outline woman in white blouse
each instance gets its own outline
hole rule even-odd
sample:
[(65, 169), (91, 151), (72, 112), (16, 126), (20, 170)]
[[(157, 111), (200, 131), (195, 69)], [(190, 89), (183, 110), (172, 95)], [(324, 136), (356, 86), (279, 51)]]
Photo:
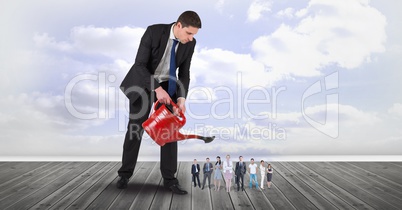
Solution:
[(230, 155), (226, 155), (226, 160), (224, 160), (222, 164), (223, 168), (223, 171), (226, 183), (226, 191), (229, 192), (230, 192), (231, 182), (232, 177), (233, 179), (233, 165), (231, 160), (230, 159)]

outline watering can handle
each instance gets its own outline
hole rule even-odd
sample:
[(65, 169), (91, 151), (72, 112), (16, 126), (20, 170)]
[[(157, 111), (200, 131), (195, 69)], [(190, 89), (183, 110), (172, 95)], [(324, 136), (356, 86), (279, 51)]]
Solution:
[[(179, 116), (183, 122), (183, 120), (185, 121), (186, 119), (183, 112), (179, 112), (180, 116)], [(169, 103), (174, 107), (178, 109), (179, 109), (178, 105), (172, 101)], [(161, 103), (158, 101), (157, 100), (154, 104), (154, 111), (156, 111), (156, 107)]]

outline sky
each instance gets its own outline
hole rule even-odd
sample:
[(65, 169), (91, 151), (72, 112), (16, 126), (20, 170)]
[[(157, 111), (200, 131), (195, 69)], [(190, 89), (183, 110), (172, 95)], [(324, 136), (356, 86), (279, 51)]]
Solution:
[[(402, 7), (402, 1), (358, 0), (320, 0), (284, 1), (262, 0), (234, 1), (225, 0), (187, 1), (168, 1), (106, 0), (101, 2), (92, 0), (78, 1), (23, 0), (8, 1), (0, 0), (0, 22), (1, 26), (0, 53), (0, 156), (55, 156), (89, 156), (120, 157), (128, 119), (128, 101), (118, 87), (133, 64), (140, 40), (147, 26), (159, 23), (173, 23), (183, 11), (192, 10), (198, 13), (202, 21), (202, 27), (196, 35), (197, 45), (192, 59), (190, 89), (186, 102), (186, 123), (181, 132), (217, 137), (212, 143), (206, 144), (198, 140), (179, 141), (179, 160), (227, 155), (268, 158), (272, 156), (311, 155), (402, 155), (402, 97), (401, 91), (402, 44), (401, 13), (396, 9)], [(144, 134), (139, 160), (158, 160), (160, 147)]]

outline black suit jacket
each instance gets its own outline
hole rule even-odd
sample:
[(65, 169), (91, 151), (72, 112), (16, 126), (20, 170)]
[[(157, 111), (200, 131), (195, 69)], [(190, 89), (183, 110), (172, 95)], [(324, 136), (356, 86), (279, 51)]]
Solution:
[[(199, 164), (196, 164), (196, 166), (193, 164), (192, 166), (191, 173), (194, 174), (198, 174), (200, 172), (200, 168)], [(194, 167), (198, 167), (197, 168), (198, 171), (196, 173), (196, 168)]]
[(235, 174), (238, 175), (244, 175), (246, 172), (246, 164), (244, 161), (241, 168), (239, 163), (241, 162), (237, 162), (236, 165), (235, 170)]
[[(159, 84), (153, 76), (157, 67), (160, 62), (166, 48), (170, 33), (171, 28), (174, 23), (169, 24), (162, 24), (152, 25), (147, 28), (141, 40), (136, 57), (135, 62), (122, 82), (120, 88), (131, 101), (135, 101), (145, 88), (150, 92), (150, 91), (154, 90), (160, 86)], [(176, 65), (178, 68), (178, 86), (176, 89), (176, 96), (185, 98), (187, 95), (190, 78), (189, 67), (190, 69), (191, 60), (196, 43), (195, 39), (192, 41), (185, 44), (178, 43), (178, 48), (176, 54)]]

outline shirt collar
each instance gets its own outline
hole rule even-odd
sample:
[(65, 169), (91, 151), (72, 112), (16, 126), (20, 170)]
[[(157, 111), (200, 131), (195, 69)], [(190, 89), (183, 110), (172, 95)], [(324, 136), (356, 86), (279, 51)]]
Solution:
[(173, 39), (174, 41), (174, 39), (179, 40), (177, 39), (176, 39), (175, 35), (174, 37), (173, 29), (175, 25), (176, 24), (172, 24), (170, 32), (169, 39)]

